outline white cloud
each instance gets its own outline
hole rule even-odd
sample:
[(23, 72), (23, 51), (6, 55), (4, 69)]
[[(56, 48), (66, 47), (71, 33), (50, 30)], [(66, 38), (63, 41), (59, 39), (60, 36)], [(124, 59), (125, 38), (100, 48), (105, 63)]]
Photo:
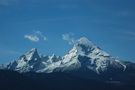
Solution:
[(42, 38), (43, 40), (47, 40), (46, 36), (43, 35), (41, 31), (35, 31), (35, 34)]
[(43, 35), (41, 31), (34, 31), (34, 33), (32, 34), (23, 35), (25, 36), (23, 37), (33, 42), (39, 42), (41, 40), (46, 41), (47, 40), (46, 36)]
[(66, 33), (68, 34), (63, 34), (62, 37), (63, 40), (67, 41), (69, 45), (71, 45), (75, 43), (75, 41), (76, 41), (74, 37), (73, 38), (74, 34), (72, 33)]
[(38, 42), (39, 41), (39, 37), (38, 37), (35, 35), (25, 35), (24, 38), (28, 39), (34, 42)]

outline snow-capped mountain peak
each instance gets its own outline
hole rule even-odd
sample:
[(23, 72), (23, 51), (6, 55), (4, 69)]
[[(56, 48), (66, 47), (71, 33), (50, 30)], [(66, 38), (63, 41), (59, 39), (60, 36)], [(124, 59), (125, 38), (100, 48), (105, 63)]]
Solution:
[(95, 56), (99, 56), (97, 55), (104, 56), (111, 56), (109, 54), (102, 50), (98, 47), (92, 42), (87, 39), (86, 37), (83, 37), (79, 39), (75, 44), (73, 48), (70, 52), (77, 51), (78, 54), (87, 55), (88, 55), (92, 54), (90, 55), (95, 54)]
[(94, 46), (94, 44), (85, 37), (81, 37), (78, 41), (77, 39), (76, 45), (77, 44), (88, 46)]
[(25, 55), (26, 59), (29, 61), (30, 60), (34, 60), (32, 59), (36, 60), (40, 57), (39, 56), (36, 48), (31, 49), (29, 52), (28, 51)]
[(40, 61), (40, 57), (38, 53), (36, 48), (34, 48), (32, 49), (24, 54), (25, 55), (20, 56), (18, 60), (13, 61), (8, 64), (10, 65), (7, 65), (7, 68), (10, 69), (21, 72), (27, 72), (32, 70), (33, 69), (35, 64), (39, 61)]
[(19, 60), (17, 60), (13, 62), (8, 65), (8, 69), (10, 69), (21, 72), (27, 72), (32, 71), (37, 72), (50, 73), (56, 71), (62, 71), (62, 72), (66, 71), (79, 70), (80, 68), (83, 69), (88, 69), (88, 71), (93, 71), (97, 73), (98, 74), (114, 69), (118, 70), (123, 71), (126, 69), (126, 66), (121, 62), (110, 55), (98, 47), (90, 41), (85, 37), (83, 37), (76, 41), (76, 42), (72, 49), (66, 55), (62, 57), (54, 55), (54, 54), (51, 56), (39, 56), (37, 49), (34, 48), (32, 49), (28, 52), (20, 57)]
[(69, 67), (75, 68), (86, 68), (95, 72), (99, 74), (99, 73), (104, 72), (108, 70), (109, 70), (110, 67), (112, 67), (120, 69), (125, 70), (125, 65), (122, 64), (119, 60), (115, 60), (115, 58), (114, 58), (110, 55), (98, 47), (90, 41), (85, 37), (80, 38), (75, 44), (74, 47), (70, 50), (68, 54), (65, 55), (63, 60), (62, 63), (64, 63), (66, 67), (68, 67), (70, 68), (65, 68), (68, 70), (72, 68)]

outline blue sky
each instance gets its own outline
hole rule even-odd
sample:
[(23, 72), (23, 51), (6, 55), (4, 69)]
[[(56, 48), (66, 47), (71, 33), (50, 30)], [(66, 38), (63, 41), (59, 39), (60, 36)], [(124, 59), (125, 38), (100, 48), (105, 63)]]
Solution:
[(72, 48), (74, 40), (75, 40), (83, 36), (87, 37), (90, 40), (107, 52), (114, 56), (124, 60), (127, 60), (135, 62), (135, 9), (134, 0), (0, 0), (0, 63), (5, 63), (15, 59), (27, 51), (32, 48), (38, 48), (39, 52), (43, 54), (50, 55), (54, 53), (61, 56), (65, 54)]

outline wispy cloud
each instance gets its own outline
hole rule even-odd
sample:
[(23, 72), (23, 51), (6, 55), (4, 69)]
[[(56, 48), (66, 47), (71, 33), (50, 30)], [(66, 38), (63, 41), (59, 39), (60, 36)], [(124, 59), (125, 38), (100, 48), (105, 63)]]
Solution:
[(35, 31), (35, 33), (38, 37), (39, 35), (39, 38), (43, 39), (45, 42), (47, 39), (48, 38), (44, 35), (43, 35), (41, 31)]
[(75, 43), (76, 41), (74, 37), (74, 34), (72, 33), (65, 33), (67, 34), (63, 34), (62, 37), (63, 40), (67, 41), (69, 45), (71, 45)]
[(34, 33), (30, 34), (24, 35), (24, 39), (25, 38), (33, 42), (39, 42), (41, 40), (46, 41), (47, 40), (46, 36), (43, 35), (41, 31), (34, 31)]
[(39, 37), (38, 37), (35, 35), (25, 35), (24, 38), (28, 39), (34, 42), (38, 42), (39, 41)]

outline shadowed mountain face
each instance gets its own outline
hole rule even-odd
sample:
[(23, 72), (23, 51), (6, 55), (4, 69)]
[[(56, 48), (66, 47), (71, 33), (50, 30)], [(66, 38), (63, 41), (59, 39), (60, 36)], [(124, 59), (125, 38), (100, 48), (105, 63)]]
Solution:
[(0, 74), (0, 90), (11, 90), (9, 89), (18, 90), (39, 90), (45, 90), (43, 89), (52, 90), (83, 90), (135, 90), (135, 64), (133, 63), (119, 60), (113, 57), (98, 47), (86, 38), (82, 37), (77, 41), (73, 47), (66, 55), (62, 57), (54, 55), (50, 56), (39, 55), (37, 49), (33, 49), (28, 52), (20, 57), (18, 60), (11, 62), (7, 65), (1, 65), (0, 68), (1, 69)]

